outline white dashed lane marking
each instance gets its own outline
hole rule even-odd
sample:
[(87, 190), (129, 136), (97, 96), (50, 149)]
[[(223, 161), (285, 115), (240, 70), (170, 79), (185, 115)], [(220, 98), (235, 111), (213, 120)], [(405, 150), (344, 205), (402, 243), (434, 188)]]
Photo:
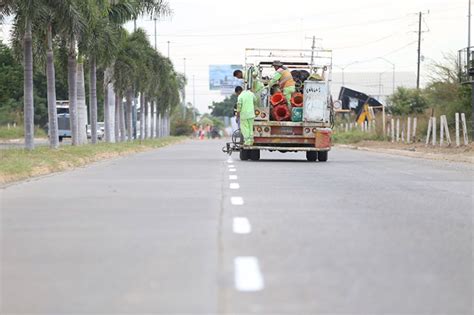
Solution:
[(238, 178), (238, 176), (236, 175), (229, 175), (229, 180), (237, 180)]
[(230, 170), (229, 168), (229, 172), (236, 172), (236, 169), (235, 168), (231, 168)]
[(264, 287), (264, 282), (263, 277), (260, 270), (258, 259), (254, 257), (247, 257), (236, 257), (234, 260), (234, 275), (235, 287), (238, 291), (249, 292), (261, 291)]
[(231, 197), (231, 201), (232, 205), (243, 205), (244, 203), (244, 201), (242, 197)]
[(250, 223), (248, 219), (244, 217), (237, 217), (233, 218), (233, 232), (237, 234), (249, 234), (251, 231), (251, 227)]
[(240, 188), (240, 185), (238, 183), (232, 182), (231, 184), (230, 182), (229, 188), (235, 190)]

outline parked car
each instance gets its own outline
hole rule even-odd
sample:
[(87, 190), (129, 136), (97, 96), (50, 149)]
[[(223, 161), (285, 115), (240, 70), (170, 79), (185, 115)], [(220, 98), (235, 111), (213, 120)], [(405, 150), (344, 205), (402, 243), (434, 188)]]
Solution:
[[(105, 134), (105, 126), (104, 122), (98, 122), (97, 125), (97, 137), (100, 141), (101, 140), (104, 138)], [(90, 140), (91, 136), (91, 126), (89, 125), (87, 125), (87, 136)]]

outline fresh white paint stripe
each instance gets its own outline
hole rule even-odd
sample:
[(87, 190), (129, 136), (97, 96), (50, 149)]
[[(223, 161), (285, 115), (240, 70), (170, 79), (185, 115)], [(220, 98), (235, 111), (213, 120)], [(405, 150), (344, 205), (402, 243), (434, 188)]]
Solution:
[(238, 178), (238, 176), (236, 175), (229, 175), (229, 180), (237, 180)]
[(261, 291), (264, 287), (264, 281), (262, 276), (257, 258), (253, 257), (236, 257), (234, 260), (234, 275), (235, 287), (238, 291), (249, 292)]
[(230, 183), (230, 189), (239, 189), (240, 187), (239, 183), (232, 182), (234, 183)]
[(242, 197), (231, 197), (231, 201), (232, 205), (243, 205), (244, 203), (244, 201)]
[(236, 166), (232, 165), (228, 165), (228, 168), (234, 168)]
[(227, 162), (228, 163), (230, 164), (234, 162), (233, 161), (232, 159), (228, 159)]
[(233, 218), (233, 232), (237, 234), (249, 234), (251, 231), (251, 227), (250, 223), (248, 219), (244, 217), (237, 217)]
[(229, 172), (236, 172), (236, 169), (234, 168), (230, 169), (229, 168)]

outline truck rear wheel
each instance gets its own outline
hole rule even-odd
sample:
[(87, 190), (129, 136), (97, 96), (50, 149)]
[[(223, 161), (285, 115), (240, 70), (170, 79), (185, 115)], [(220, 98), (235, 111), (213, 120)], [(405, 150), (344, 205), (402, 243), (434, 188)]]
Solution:
[(240, 152), (240, 160), (245, 161), (249, 159), (250, 157), (249, 150), (243, 149), (241, 149)]
[(252, 161), (258, 161), (260, 158), (260, 150), (250, 150), (249, 153), (250, 153), (249, 156)]
[(321, 151), (319, 152), (318, 153), (318, 161), (322, 162), (326, 162), (328, 159), (328, 151)]
[(318, 158), (318, 152), (314, 151), (307, 151), (306, 154), (307, 161), (311, 162), (315, 162)]

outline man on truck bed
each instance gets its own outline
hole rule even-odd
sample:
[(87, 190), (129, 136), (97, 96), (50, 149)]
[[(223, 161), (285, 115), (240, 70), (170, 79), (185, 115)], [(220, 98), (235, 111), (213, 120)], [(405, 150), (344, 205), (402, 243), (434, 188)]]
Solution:
[(272, 80), (269, 82), (268, 87), (269, 89), (274, 85), (278, 83), (281, 91), (282, 91), (288, 103), (288, 107), (291, 111), (291, 100), (292, 94), (296, 92), (295, 82), (290, 71), (279, 61), (274, 61), (272, 65), (276, 71), (275, 75), (274, 75)]
[(255, 67), (251, 66), (244, 74), (242, 70), (235, 70), (233, 74), (234, 77), (241, 80), (244, 80), (245, 88), (250, 90), (254, 93), (256, 102), (255, 103), (255, 107), (260, 107), (261, 99), (261, 93), (262, 91), (265, 87), (263, 83), (258, 79), (258, 75), (256, 69), (255, 71)]
[(244, 139), (244, 145), (253, 145), (253, 128), (255, 116), (255, 95), (249, 90), (243, 91), (243, 89), (240, 85), (235, 88), (235, 92), (238, 97), (237, 106), (237, 118), (240, 119), (240, 127), (242, 135)]

